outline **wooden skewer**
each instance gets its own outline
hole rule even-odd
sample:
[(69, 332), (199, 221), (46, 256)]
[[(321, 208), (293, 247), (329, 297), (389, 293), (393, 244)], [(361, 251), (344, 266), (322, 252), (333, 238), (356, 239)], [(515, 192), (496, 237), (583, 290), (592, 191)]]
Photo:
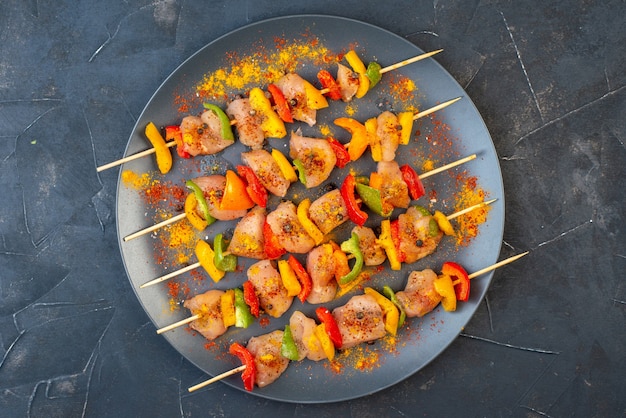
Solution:
[[(245, 364), (238, 367), (230, 370), (198, 384), (187, 389), (190, 392), (192, 392), (199, 389), (230, 376), (236, 374), (245, 370)], [(468, 275), (470, 279), (474, 278), (483, 274), (510, 263), (528, 254), (528, 251), (523, 253), (516, 255), (484, 268), (474, 273)]]
[[(435, 55), (443, 51), (443, 49), (437, 50), (422, 54), (414, 57), (380, 69), (380, 73), (381, 75), (385, 73), (396, 69), (413, 63), (430, 57)], [(319, 91), (323, 94), (330, 92), (330, 89), (323, 89)]]
[(460, 100), (463, 97), (459, 97), (452, 99), (440, 104), (428, 109), (418, 113), (414, 115), (413, 120), (416, 120), (423, 117), (442, 109)]
[(127, 236), (122, 239), (126, 242), (138, 237), (149, 233), (160, 228), (183, 219), (187, 216), (184, 212), (180, 214), (175, 216), (152, 226), (136, 232)]
[[(145, 150), (120, 159), (103, 165), (98, 167), (97, 168), (97, 172), (100, 172), (127, 162), (147, 156), (155, 153), (155, 148), (152, 148)], [(172, 147), (176, 145), (176, 141), (166, 142), (167, 147)]]
[(164, 327), (157, 330), (157, 334), (160, 334), (168, 331), (178, 327), (189, 323), (201, 318), (201, 315), (197, 314), (190, 317), (189, 317), (177, 322)]
[(495, 202), (498, 199), (493, 199), (488, 201), (487, 201), (476, 204), (460, 211), (459, 211), (447, 216), (447, 219), (450, 220), (455, 219), (455, 218), (470, 212), (474, 210), (491, 204)]
[(472, 279), (477, 277), (483, 274), (496, 269), (500, 267), (510, 263), (530, 253), (527, 250), (526, 252), (516, 255), (501, 261), (468, 275), (469, 278)]
[[(97, 167), (97, 173), (105, 170), (152, 154), (156, 152), (154, 148), (151, 148), (123, 158)], [(413, 63), (430, 57), (443, 51), (443, 49), (437, 50), (422, 54), (383, 68), (379, 71), (382, 74)], [(172, 147), (176, 145), (175, 141), (166, 142), (167, 147)], [(329, 89), (324, 89), (320, 91), (323, 94), (329, 93)], [(236, 125), (236, 120), (231, 120), (231, 125)], [(429, 113), (431, 113), (437, 110), (436, 108)]]
[(465, 163), (473, 160), (478, 156), (475, 154), (473, 154), (453, 162), (432, 170), (423, 173), (418, 176), (420, 180), (429, 177), (433, 175)]
[(244, 364), (238, 367), (230, 370), (214, 377), (213, 378), (200, 383), (189, 388), (188, 389), (189, 393), (199, 389), (230, 376), (244, 371), (246, 367)]
[(190, 265), (183, 268), (157, 278), (141, 285), (140, 288), (144, 288), (164, 281), (177, 276), (184, 273), (196, 269), (202, 265), (198, 262)]

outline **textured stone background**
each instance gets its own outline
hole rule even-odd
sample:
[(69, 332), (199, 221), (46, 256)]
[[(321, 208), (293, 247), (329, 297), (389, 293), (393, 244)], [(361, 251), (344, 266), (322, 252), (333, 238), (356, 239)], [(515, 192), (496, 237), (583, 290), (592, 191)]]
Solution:
[[(0, 5), (0, 417), (135, 416), (296, 416), (550, 416), (626, 416), (624, 364), (626, 297), (625, 169), (626, 165), (626, 4), (622, 1), (436, 1), (291, 1), (68, 1), (4, 0)], [(404, 382), (372, 396), (338, 404), (307, 406), (270, 402), (218, 384), (198, 394), (188, 395), (185, 389), (202, 374), (157, 335), (126, 280), (117, 242), (114, 213), (117, 169), (97, 174), (95, 167), (118, 158), (144, 105), (165, 77), (198, 48), (233, 29), (267, 18), (299, 13), (318, 13), (351, 17), (388, 29), (425, 49), (446, 48), (437, 60), (456, 78), (476, 104), (493, 136), (503, 173), (507, 207), (502, 257), (531, 249), (524, 261), (497, 272), (487, 297), (462, 335), (434, 362)]]

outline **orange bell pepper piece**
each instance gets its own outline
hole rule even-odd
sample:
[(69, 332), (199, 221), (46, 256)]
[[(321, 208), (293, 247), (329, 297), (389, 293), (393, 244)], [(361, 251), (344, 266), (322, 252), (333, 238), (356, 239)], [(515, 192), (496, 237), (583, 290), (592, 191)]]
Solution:
[(356, 161), (365, 151), (369, 144), (369, 140), (366, 128), (363, 124), (351, 118), (343, 117), (334, 120), (334, 123), (350, 132), (352, 136), (348, 146), (348, 151), (351, 161)]
[(231, 170), (226, 170), (226, 182), (222, 198), (219, 206), (221, 210), (240, 210), (252, 208), (255, 204), (248, 194), (246, 190), (247, 185), (236, 173)]

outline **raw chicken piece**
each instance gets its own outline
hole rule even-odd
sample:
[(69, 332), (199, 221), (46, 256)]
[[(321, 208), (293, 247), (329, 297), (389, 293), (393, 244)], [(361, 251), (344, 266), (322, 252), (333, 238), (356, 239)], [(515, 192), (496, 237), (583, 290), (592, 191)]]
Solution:
[(185, 301), (183, 306), (191, 311), (192, 315), (200, 315), (200, 318), (191, 322), (189, 326), (200, 333), (208, 340), (212, 340), (225, 333), (227, 329), (224, 325), (220, 307), (220, 302), (221, 296), (225, 292), (218, 290), (210, 290), (204, 293), (199, 294)]
[(309, 252), (315, 245), (314, 241), (305, 230), (297, 218), (296, 207), (291, 201), (286, 201), (280, 203), (275, 209), (267, 215), (266, 220), (272, 231), (277, 237), (280, 243), (287, 252), (291, 253), (304, 254)]
[(186, 154), (193, 156), (213, 154), (217, 153), (229, 146), (234, 144), (234, 141), (221, 138), (221, 124), (219, 119), (212, 111), (208, 110), (198, 116), (186, 116), (182, 121), (180, 126), (182, 135), (176, 140), (178, 154), (182, 156)]
[(270, 260), (262, 260), (249, 267), (247, 274), (248, 279), (252, 284), (259, 299), (260, 307), (270, 316), (277, 318), (289, 309), (293, 301), (293, 297), (288, 295), (287, 289), (284, 286), (280, 274)]
[(221, 175), (211, 175), (193, 179), (193, 182), (202, 189), (211, 215), (218, 220), (226, 221), (240, 218), (246, 215), (247, 210), (222, 210), (218, 208), (221, 201), (226, 182), (226, 178)]
[(371, 228), (362, 226), (355, 226), (352, 230), (352, 232), (356, 233), (359, 238), (359, 246), (364, 258), (365, 265), (370, 266), (376, 266), (382, 264), (386, 259), (386, 254), (384, 250), (376, 241), (377, 237)]
[(332, 244), (322, 244), (309, 252), (307, 258), (306, 265), (306, 269), (312, 281), (312, 289), (310, 294), (307, 299), (307, 303), (318, 304), (330, 301), (334, 298), (337, 290), (337, 284), (334, 277), (335, 269), (335, 261), (333, 255), (334, 250)]
[[(422, 258), (435, 252), (443, 234), (436, 225), (432, 216), (424, 214), (414, 207), (410, 207), (405, 213), (398, 216), (398, 230), (400, 243), (399, 247), (400, 251), (404, 253), (406, 257), (404, 261), (407, 263), (413, 263)], [(436, 235), (431, 235), (431, 231), (436, 231)]]
[(338, 63), (337, 77), (337, 81), (340, 87), (341, 93), (342, 101), (347, 102), (351, 101), (356, 93), (359, 86), (359, 82), (358, 75), (346, 66)]
[(376, 133), (381, 143), (382, 153), (382, 161), (395, 161), (395, 154), (400, 142), (400, 130), (398, 129), (399, 123), (396, 115), (388, 111), (383, 111), (377, 118), (377, 129)]
[(333, 310), (332, 314), (339, 328), (342, 338), (342, 349), (351, 347), (364, 342), (367, 342), (382, 338), (386, 335), (382, 310), (374, 298), (369, 295), (368, 294), (353, 296), (346, 304)]
[(407, 208), (411, 201), (406, 183), (403, 179), (398, 163), (394, 161), (380, 161), (377, 166), (377, 171), (382, 179), (382, 183), (380, 189), (382, 200), (396, 207), (403, 208)]
[(304, 85), (304, 81), (299, 75), (292, 73), (284, 75), (275, 84), (282, 92), (290, 106), (292, 117), (296, 120), (304, 122), (311, 126), (315, 125), (316, 121), (316, 110), (308, 107), (306, 93)]
[(259, 149), (263, 146), (265, 139), (263, 131), (261, 127), (261, 121), (252, 108), (248, 98), (235, 99), (227, 105), (226, 112), (228, 116), (236, 121), (236, 129), (239, 141), (243, 144), (250, 147), (254, 150)]
[(257, 371), (255, 379), (255, 383), (261, 388), (274, 382), (287, 368), (289, 364), (289, 360), (281, 355), (281, 350), (283, 331), (277, 330), (270, 333), (251, 338), (248, 343), (246, 348), (254, 357)]
[(255, 205), (238, 223), (233, 233), (233, 237), (228, 247), (228, 251), (233, 254), (239, 256), (256, 259), (263, 259), (265, 256), (264, 246), (263, 227), (266, 217), (266, 213), (265, 209)]
[(244, 163), (252, 169), (263, 186), (271, 193), (277, 196), (281, 197), (285, 196), (290, 185), (290, 183), (283, 175), (277, 163), (268, 151), (261, 149), (242, 153), (241, 158)]
[(313, 319), (308, 317), (299, 311), (295, 311), (290, 318), (289, 323), (294, 341), (298, 350), (299, 360), (306, 358), (310, 360), (317, 361), (327, 358), (318, 339), (314, 334), (316, 323)]
[(407, 317), (421, 317), (434, 309), (441, 302), (441, 297), (434, 287), (434, 281), (437, 277), (433, 270), (429, 269), (421, 271), (413, 271), (409, 276), (405, 289), (396, 293), (396, 297), (406, 313)]
[(290, 146), (290, 156), (293, 160), (298, 159), (303, 165), (305, 170), (306, 188), (311, 188), (316, 187), (326, 180), (330, 175), (336, 163), (336, 155), (327, 140), (323, 139), (305, 137), (300, 135), (300, 129), (296, 133), (292, 132), (289, 144)]
[(309, 216), (319, 229), (325, 235), (332, 231), (333, 229), (347, 221), (349, 219), (344, 201), (338, 188), (323, 195), (311, 203), (309, 210)]

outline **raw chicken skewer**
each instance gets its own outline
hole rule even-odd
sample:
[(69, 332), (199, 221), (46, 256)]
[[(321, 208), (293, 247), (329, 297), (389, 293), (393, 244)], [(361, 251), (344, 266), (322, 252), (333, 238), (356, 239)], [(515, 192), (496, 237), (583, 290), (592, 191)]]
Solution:
[[(184, 212), (180, 214), (161, 222), (149, 227), (138, 231), (128, 235), (123, 238), (123, 241), (126, 242), (150, 233), (154, 231), (183, 219), (187, 216)], [(424, 179), (457, 166), (473, 160), (477, 157), (476, 153), (468, 156), (445, 165), (421, 174), (418, 176), (420, 180)]]
[[(156, 148), (151, 148), (120, 159), (97, 167), (97, 172), (101, 172), (110, 168), (115, 167), (128, 162), (148, 156), (156, 152)], [(383, 68), (379, 71), (381, 75), (385, 73), (433, 56), (443, 51), (443, 49), (437, 50), (422, 54), (414, 57)], [(176, 145), (176, 141), (166, 142), (167, 147), (173, 147)], [(329, 89), (322, 89), (320, 94), (324, 94), (328, 93)], [(230, 125), (236, 125), (236, 121), (232, 120)]]
[[(197, 314), (156, 330), (158, 335), (194, 321), (200, 319), (203, 315)], [(156, 279), (141, 286), (142, 288), (149, 285), (158, 283), (167, 279), (183, 273), (195, 268), (201, 267), (199, 262), (191, 265), (172, 273), (169, 275)], [(482, 202), (462, 210), (449, 215), (446, 218), (450, 220), (467, 213), (495, 202), (496, 199), (493, 200)], [(474, 274), (479, 275), (490, 270), (483, 271), (482, 270)]]
[[(215, 378), (210, 379), (188, 388), (188, 392), (193, 392), (209, 385), (215, 382), (223, 379), (227, 377), (246, 370), (246, 364), (238, 367), (214, 377)], [(506, 259), (480, 270), (467, 276), (470, 279), (472, 279), (510, 263), (511, 263), (528, 254), (530, 252), (525, 252)], [(272, 380), (263, 384), (263, 386), (272, 382), (286, 369), (286, 364), (283, 370), (276, 372)], [(251, 387), (245, 389), (251, 390)], [(350, 304), (352, 299), (347, 303)], [(260, 337), (252, 337), (256, 339)]]

